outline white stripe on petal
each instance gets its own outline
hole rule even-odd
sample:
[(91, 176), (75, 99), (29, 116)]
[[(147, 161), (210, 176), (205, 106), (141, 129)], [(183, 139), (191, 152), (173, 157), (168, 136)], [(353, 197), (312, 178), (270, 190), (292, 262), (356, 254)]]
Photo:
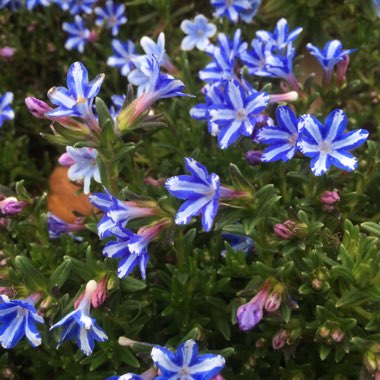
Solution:
[(322, 137), (321, 133), (319, 129), (319, 125), (317, 121), (312, 115), (308, 114), (302, 116), (300, 121), (299, 124), (299, 130), (301, 131), (305, 128), (318, 144), (322, 144)]
[(176, 213), (175, 223), (180, 225), (188, 223), (191, 217), (199, 213), (200, 209), (211, 200), (207, 197), (203, 197), (195, 201), (186, 201), (182, 206), (181, 205), (182, 209)]
[(163, 350), (162, 350), (158, 347), (154, 347), (151, 352), (151, 356), (153, 360), (156, 364), (159, 363), (160, 367), (162, 367), (169, 371), (176, 372), (180, 371), (180, 367), (173, 363)]
[(225, 363), (225, 359), (220, 355), (217, 355), (211, 358), (208, 358), (195, 365), (190, 367), (189, 369), (191, 374), (196, 374), (200, 372), (207, 372), (212, 370), (216, 368), (217, 367), (223, 367)]

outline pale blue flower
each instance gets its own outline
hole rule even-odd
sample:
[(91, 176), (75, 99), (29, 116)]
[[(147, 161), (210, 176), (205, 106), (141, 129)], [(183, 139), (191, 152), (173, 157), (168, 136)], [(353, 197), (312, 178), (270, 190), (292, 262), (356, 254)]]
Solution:
[(134, 43), (130, 40), (123, 42), (117, 39), (112, 39), (112, 46), (114, 55), (108, 58), (107, 65), (118, 68), (123, 76), (127, 76), (134, 66), (132, 62), (133, 58), (136, 57), (135, 51), (135, 47)]
[(29, 10), (33, 10), (36, 6), (40, 5), (44, 7), (46, 7), (50, 5), (50, 0), (26, 0), (26, 2), (25, 4), (27, 9)]
[(67, 75), (67, 84), (68, 88), (62, 87), (53, 87), (48, 92), (48, 97), (53, 104), (58, 105), (58, 107), (46, 113), (46, 115), (57, 117), (60, 116), (75, 116), (83, 118), (83, 119), (91, 129), (98, 131), (99, 127), (92, 110), (92, 104), (99, 91), (104, 78), (104, 74), (100, 74), (93, 80), (89, 82), (87, 70), (81, 62), (74, 62), (69, 68)]
[(65, 48), (68, 50), (77, 49), (81, 53), (83, 53), (86, 42), (87, 43), (90, 36), (90, 30), (86, 27), (84, 22), (82, 18), (78, 15), (76, 15), (73, 23), (65, 22), (62, 25), (62, 29), (69, 34), (69, 36), (65, 43)]
[(218, 208), (218, 203), (220, 196), (220, 180), (218, 175), (214, 173), (209, 174), (206, 167), (191, 158), (185, 158), (185, 164), (186, 168), (192, 175), (182, 175), (169, 178), (166, 182), (165, 186), (169, 193), (177, 198), (186, 200), (179, 209), (176, 215), (175, 223), (181, 225), (189, 223), (192, 217), (202, 214), (202, 225), (205, 231), (210, 231), (212, 227)]
[(373, 0), (373, 3), (378, 17), (380, 17), (380, 0)]
[(298, 119), (292, 110), (286, 106), (279, 106), (276, 111), (276, 115), (278, 126), (269, 126), (259, 129), (256, 138), (262, 143), (270, 145), (264, 152), (261, 157), (262, 162), (272, 162), (277, 160), (281, 160), (285, 162), (291, 159), (295, 154), (298, 149), (297, 144), (299, 136), (298, 129)]
[(215, 25), (211, 23), (208, 23), (208, 19), (203, 15), (197, 15), (194, 19), (194, 21), (187, 20), (183, 20), (180, 26), (182, 31), (188, 35), (182, 40), (181, 47), (182, 50), (191, 50), (195, 47), (200, 50), (204, 50), (209, 43), (209, 39), (215, 34), (217, 29)]
[(211, 4), (215, 9), (213, 16), (217, 18), (223, 17), (227, 17), (231, 22), (237, 23), (242, 13), (252, 11), (251, 1), (247, 0), (211, 0)]
[(361, 129), (355, 130), (348, 133), (344, 133), (348, 121), (344, 112), (340, 109), (336, 109), (331, 112), (326, 119), (324, 125), (319, 122), (315, 117), (309, 114), (303, 115), (300, 119), (298, 127), (301, 134), (298, 146), (302, 153), (311, 158), (311, 168), (314, 175), (318, 176), (327, 172), (331, 165), (347, 171), (354, 171), (357, 167), (357, 159), (348, 151), (363, 144), (366, 140), (368, 136), (368, 131)]
[(4, 95), (0, 96), (0, 127), (5, 123), (3, 122), (8, 121), (14, 119), (15, 114), (11, 107), (11, 103), (13, 102), (13, 93), (11, 92), (5, 92)]
[(107, 29), (111, 29), (112, 36), (116, 36), (118, 34), (120, 26), (127, 22), (127, 18), (125, 15), (125, 4), (115, 4), (112, 0), (108, 0), (104, 9), (97, 6), (94, 11), (97, 16), (98, 16), (95, 22), (96, 25), (101, 27), (105, 25)]
[(269, 94), (262, 92), (256, 92), (248, 94), (242, 85), (236, 81), (229, 81), (225, 89), (225, 102), (222, 104), (217, 104), (210, 107), (209, 114), (210, 121), (218, 125), (219, 131), (217, 135), (218, 139), (218, 144), (221, 149), (226, 149), (241, 136), (250, 136), (254, 131), (257, 115), (263, 112), (269, 102)]
[(225, 359), (220, 355), (210, 354), (198, 355), (198, 346), (194, 340), (188, 340), (177, 348), (176, 353), (174, 353), (166, 348), (161, 346), (156, 346), (152, 349), (151, 356), (155, 364), (160, 370), (160, 375), (154, 379), (158, 380), (210, 380), (222, 370), (225, 364)]
[(164, 66), (168, 59), (168, 58), (166, 54), (165, 45), (165, 36), (163, 32), (161, 32), (158, 37), (156, 42), (149, 37), (147, 36), (143, 36), (140, 41), (140, 44), (145, 53), (146, 57), (150, 57), (154, 56), (158, 62), (160, 66)]
[(241, 20), (247, 23), (251, 23), (253, 19), (257, 13), (259, 8), (261, 4), (261, 0), (249, 0), (250, 4), (250, 9), (246, 11), (242, 11), (240, 14), (240, 16)]
[(76, 309), (67, 315), (49, 329), (51, 330), (63, 325), (63, 331), (57, 349), (58, 349), (65, 340), (75, 339), (76, 342), (81, 351), (86, 355), (91, 355), (94, 348), (94, 341), (103, 342), (107, 340), (107, 336), (101, 328), (96, 324), (96, 320), (90, 317), (90, 311), (92, 295), (96, 289), (97, 283), (93, 280), (88, 282), (83, 298)]
[(56, 3), (60, 5), (61, 9), (65, 11), (69, 10), (70, 14), (75, 15), (76, 15), (83, 12), (84, 13), (89, 14), (93, 12), (93, 6), (96, 4), (97, 0), (56, 0)]
[(0, 342), (3, 348), (8, 349), (13, 348), (25, 335), (33, 347), (39, 346), (41, 343), (41, 337), (36, 327), (35, 323), (44, 323), (43, 318), (37, 314), (34, 304), (35, 298), (33, 295), (24, 300), (11, 300), (5, 295), (0, 295)]

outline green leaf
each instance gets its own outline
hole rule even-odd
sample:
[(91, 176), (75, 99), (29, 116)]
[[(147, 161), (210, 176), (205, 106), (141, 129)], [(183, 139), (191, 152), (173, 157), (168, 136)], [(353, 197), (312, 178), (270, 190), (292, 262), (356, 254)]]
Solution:
[(249, 188), (253, 189), (252, 185), (243, 175), (240, 170), (235, 164), (231, 163), (230, 163), (229, 167), (229, 171), (231, 179), (234, 185), (239, 189), (244, 189), (248, 187)]
[(72, 267), (72, 263), (71, 259), (67, 259), (60, 264), (52, 274), (49, 279), (49, 289), (50, 289), (54, 286), (61, 287), (66, 281), (69, 276), (70, 276)]
[(331, 347), (329, 347), (325, 345), (322, 344), (319, 349), (320, 360), (321, 359), (323, 361), (328, 357), (331, 351)]
[(28, 289), (33, 291), (46, 290), (47, 281), (45, 277), (41, 273), (34, 265), (31, 260), (24, 256), (16, 256), (15, 261), (15, 267), (20, 273)]
[(122, 286), (125, 291), (132, 293), (140, 291), (146, 288), (146, 286), (145, 282), (142, 281), (134, 278), (130, 276), (129, 276), (122, 280)]
[(376, 237), (380, 238), (380, 224), (372, 222), (365, 222), (361, 224), (360, 223), (360, 227), (367, 232)]

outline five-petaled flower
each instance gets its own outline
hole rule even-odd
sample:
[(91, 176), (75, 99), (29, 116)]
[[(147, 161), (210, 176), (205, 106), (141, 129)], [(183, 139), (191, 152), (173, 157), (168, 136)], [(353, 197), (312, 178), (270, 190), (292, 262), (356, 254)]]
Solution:
[(43, 318), (37, 314), (34, 303), (39, 299), (40, 295), (36, 293), (24, 300), (11, 300), (5, 295), (0, 295), (0, 342), (3, 348), (8, 349), (13, 348), (25, 335), (33, 347), (39, 346), (41, 343), (41, 337), (36, 327), (36, 323), (44, 323)]
[(209, 112), (210, 121), (218, 125), (220, 130), (217, 136), (220, 149), (226, 149), (242, 135), (249, 136), (254, 132), (256, 121), (256, 116), (264, 110), (269, 102), (269, 95), (264, 92), (255, 92), (248, 94), (244, 87), (238, 81), (231, 81), (227, 83), (225, 95), (225, 103), (212, 105)]
[(151, 356), (156, 366), (160, 369), (161, 375), (155, 378), (157, 380), (209, 380), (219, 373), (223, 368), (225, 364), (225, 360), (221, 355), (209, 354), (199, 355), (197, 343), (193, 340), (188, 340), (177, 348), (176, 353), (174, 353), (166, 348), (161, 346), (156, 346), (152, 349)]
[(182, 40), (181, 47), (182, 50), (191, 50), (195, 47), (200, 50), (204, 50), (209, 43), (209, 38), (213, 36), (216, 32), (216, 26), (213, 24), (208, 22), (207, 18), (203, 15), (197, 15), (194, 19), (194, 21), (187, 20), (183, 20), (180, 27), (183, 32), (188, 35)]
[(102, 27), (104, 23), (107, 29), (111, 29), (112, 36), (116, 36), (118, 34), (120, 26), (128, 21), (125, 15), (125, 4), (115, 4), (112, 0), (108, 0), (104, 9), (96, 6), (94, 13), (98, 16), (95, 22), (96, 25)]
[(311, 164), (311, 168), (314, 175), (318, 176), (327, 172), (332, 164), (339, 168), (348, 171), (352, 171), (356, 169), (357, 165), (357, 160), (349, 151), (363, 144), (366, 140), (368, 136), (368, 131), (361, 129), (355, 130), (348, 133), (344, 133), (348, 120), (342, 109), (336, 109), (331, 112), (326, 119), (324, 125), (319, 122), (315, 117), (309, 114), (303, 115), (300, 119), (298, 127), (301, 134), (298, 144), (299, 148), (303, 154), (312, 158)]
[(67, 315), (49, 329), (51, 330), (63, 325), (63, 330), (60, 341), (56, 349), (66, 340), (75, 339), (78, 346), (85, 355), (91, 355), (94, 348), (94, 341), (104, 342), (108, 339), (106, 334), (104, 332), (96, 323), (95, 319), (90, 317), (90, 311), (92, 295), (96, 289), (97, 285), (96, 281), (92, 280), (87, 283), (85, 293), (77, 309)]
[(64, 45), (67, 50), (77, 49), (81, 53), (83, 53), (85, 45), (88, 41), (90, 36), (90, 30), (86, 27), (84, 22), (82, 18), (78, 15), (76, 15), (73, 23), (65, 22), (62, 25), (62, 29), (69, 34), (69, 36)]
[(251, 2), (248, 0), (211, 0), (211, 5), (215, 8), (215, 12), (213, 14), (214, 17), (219, 18), (225, 16), (231, 21), (235, 23), (238, 22), (239, 18), (243, 14), (252, 10)]
[(133, 67), (132, 59), (136, 56), (134, 43), (130, 40), (123, 42), (117, 39), (112, 39), (112, 46), (114, 55), (109, 57), (107, 61), (107, 65), (119, 68), (122, 75), (127, 76)]
[(49, 116), (74, 116), (82, 118), (91, 130), (97, 131), (100, 129), (92, 110), (92, 102), (99, 92), (102, 83), (104, 79), (104, 74), (97, 75), (95, 79), (89, 82), (87, 69), (85, 67), (81, 62), (74, 62), (69, 68), (67, 75), (67, 84), (68, 88), (62, 87), (52, 87), (48, 92), (48, 96), (51, 102), (59, 107), (45, 113)]

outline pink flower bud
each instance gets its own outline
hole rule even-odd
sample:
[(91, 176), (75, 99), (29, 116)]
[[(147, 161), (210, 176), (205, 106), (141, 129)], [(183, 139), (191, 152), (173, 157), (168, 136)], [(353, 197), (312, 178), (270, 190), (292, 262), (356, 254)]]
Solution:
[(68, 153), (64, 153), (59, 157), (58, 161), (60, 165), (67, 167), (69, 167), (75, 163), (77, 161), (74, 161)]
[(15, 294), (15, 293), (14, 289), (13, 289), (9, 287), (0, 287), (0, 293), (1, 295), (5, 295), (10, 298), (13, 298)]
[(33, 116), (40, 119), (45, 117), (45, 113), (52, 110), (52, 107), (51, 107), (45, 102), (36, 98), (32, 97), (29, 97), (25, 98), (25, 103), (27, 107)]
[(224, 378), (219, 374), (215, 376), (210, 380), (224, 380)]
[(338, 343), (342, 341), (343, 340), (345, 336), (344, 332), (340, 329), (339, 328), (337, 329), (332, 331), (331, 336), (332, 340)]
[(267, 299), (264, 307), (267, 312), (274, 312), (278, 310), (280, 308), (282, 299), (282, 292), (276, 291), (276, 287), (270, 294)]
[(74, 301), (74, 307), (76, 310), (83, 299), (84, 295), (84, 292), (82, 292), (78, 298)]
[(272, 345), (273, 349), (278, 350), (284, 347), (288, 338), (290, 334), (287, 330), (281, 329), (273, 336), (272, 341)]
[(13, 48), (8, 46), (4, 46), (6, 47), (0, 48), (0, 57), (4, 58), (6, 60), (10, 60), (10, 58), (12, 58), (16, 51), (17, 50)]
[(325, 191), (321, 194), (320, 199), (321, 203), (325, 205), (334, 205), (341, 200), (337, 191)]
[(3, 214), (7, 216), (17, 214), (21, 212), (25, 207), (27, 207), (28, 203), (24, 201), (18, 201), (17, 198), (13, 197), (8, 197), (1, 201), (0, 202), (0, 209)]
[[(292, 221), (287, 221), (283, 223), (281, 223), (275, 224), (274, 228), (274, 232), (278, 237), (282, 239), (287, 240), (291, 239), (294, 235), (293, 231), (290, 229), (291, 225), (291, 224), (287, 222), (291, 222)], [(293, 222), (291, 223), (294, 223), (293, 227), (296, 224)]]
[(348, 68), (350, 62), (350, 58), (348, 54), (346, 54), (343, 60), (338, 62), (337, 65), (337, 85), (340, 86), (342, 85), (345, 79), (345, 75)]
[(99, 33), (95, 30), (91, 30), (89, 35), (87, 39), (90, 43), (92, 43), (98, 40), (99, 38)]
[(262, 163), (261, 156), (262, 158), (262, 151), (256, 150), (249, 150), (251, 151), (247, 151), (245, 155), (245, 158), (248, 163), (253, 166), (258, 165)]
[(292, 91), (282, 94), (276, 94), (270, 95), (270, 103), (276, 103), (285, 102), (289, 102), (298, 100), (298, 92), (296, 91)]
[(95, 309), (99, 307), (103, 304), (107, 297), (107, 288), (106, 290), (107, 282), (107, 278), (103, 277), (98, 283), (96, 288), (92, 296), (92, 305)]
[(164, 185), (165, 181), (165, 179), (161, 177), (162, 178), (154, 179), (154, 178), (149, 176), (149, 177), (144, 178), (144, 183), (151, 186), (156, 187), (162, 187)]

